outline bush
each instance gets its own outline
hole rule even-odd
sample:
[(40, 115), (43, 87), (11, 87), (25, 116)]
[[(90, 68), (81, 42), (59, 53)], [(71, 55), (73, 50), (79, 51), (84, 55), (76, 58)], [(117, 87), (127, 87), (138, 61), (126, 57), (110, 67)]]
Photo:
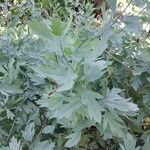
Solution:
[[(115, 15), (116, 9), (115, 1), (109, 1), (108, 5), (110, 9), (105, 11), (102, 5), (102, 17), (100, 23), (95, 22), (91, 1), (74, 3), (70, 0), (58, 1), (45, 0), (41, 1), (32, 1), (3, 1), (1, 4), (1, 14), (0, 18), (3, 23), (0, 28), (1, 29), (0, 38), (0, 141), (0, 149), (3, 150), (90, 150), (98, 150), (102, 149), (107, 150), (136, 150), (140, 149), (144, 150), (148, 150), (150, 145), (150, 107), (149, 103), (150, 95), (150, 76), (150, 62), (149, 15), (149, 9), (150, 3), (146, 0), (144, 2), (138, 1), (131, 1), (125, 4), (127, 6), (118, 17)], [(130, 13), (126, 12), (130, 6)], [(78, 7), (78, 11), (74, 8)]]

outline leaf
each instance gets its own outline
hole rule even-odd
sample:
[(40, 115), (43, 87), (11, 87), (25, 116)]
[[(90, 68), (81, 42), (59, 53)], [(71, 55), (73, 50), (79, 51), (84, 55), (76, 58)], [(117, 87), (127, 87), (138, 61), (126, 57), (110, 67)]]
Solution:
[(65, 48), (64, 51), (65, 55), (68, 56), (72, 55), (72, 51), (71, 48), (67, 47), (69, 48)]
[(20, 143), (20, 141), (16, 141), (18, 140), (13, 136), (11, 139), (11, 141), (9, 143), (10, 150), (21, 150), (22, 149)]
[(88, 62), (94, 61), (98, 59), (97, 58), (101, 56), (104, 52), (108, 46), (108, 43), (107, 42), (110, 35), (103, 35), (101, 38), (101, 40), (95, 40), (95, 43), (93, 43), (93, 50), (86, 54), (88, 55), (85, 57), (85, 61)]
[(136, 90), (140, 87), (142, 83), (141, 84), (140, 76), (136, 76), (132, 78), (132, 84), (131, 84), (134, 89)]
[(77, 49), (74, 54), (74, 59), (78, 60), (79, 58), (79, 60), (83, 58), (85, 59), (85, 62), (93, 62), (97, 60), (97, 58), (101, 56), (106, 49), (108, 45), (107, 42), (110, 35), (109, 34), (107, 35), (103, 35), (101, 38), (101, 40), (97, 39), (96, 39), (92, 41), (88, 40), (83, 44), (81, 42), (80, 48), (77, 48)]
[(85, 118), (81, 118), (83, 119), (78, 119), (76, 124), (74, 128), (74, 131), (80, 131), (86, 128), (90, 127), (95, 124), (93, 121)]
[(101, 108), (99, 104), (96, 100), (92, 100), (94, 101), (88, 101), (87, 104), (88, 111), (89, 115), (89, 117), (95, 121), (96, 122), (101, 123), (102, 119), (101, 111), (100, 107)]
[(145, 0), (134, 0), (133, 3), (134, 4), (139, 7), (143, 7), (145, 4)]
[(22, 135), (25, 140), (30, 141), (31, 141), (34, 135), (35, 131), (35, 124), (33, 123), (29, 123), (29, 125), (28, 123), (25, 129), (25, 130)]
[(63, 118), (63, 117), (67, 118), (73, 114), (73, 112), (74, 112), (81, 107), (81, 103), (80, 99), (75, 97), (75, 98), (70, 99), (69, 103), (63, 105), (62, 108), (61, 107), (58, 111), (57, 109), (55, 113), (54, 112), (54, 117), (58, 118), (59, 119)]
[(102, 97), (100, 94), (93, 91), (88, 90), (84, 90), (82, 94), (82, 101), (86, 106), (87, 104), (87, 107), (90, 119), (94, 120), (96, 122), (101, 123), (102, 119), (101, 112), (104, 111), (104, 110), (97, 100), (95, 99), (101, 99)]
[(140, 150), (140, 147), (136, 147), (136, 139), (133, 138), (131, 134), (128, 133), (123, 139), (124, 143), (124, 145), (120, 144), (121, 149), (124, 150)]
[(114, 115), (111, 113), (107, 111), (107, 113), (106, 111), (104, 116), (103, 123), (103, 130), (104, 132), (107, 128), (108, 129), (109, 126), (111, 133), (115, 136), (119, 137), (123, 137), (124, 135), (123, 131), (124, 127), (121, 125), (122, 121), (119, 117)]
[(92, 30), (86, 29), (82, 29), (79, 33), (79, 38), (83, 40), (90, 39), (92, 39), (95, 35), (95, 34)]
[(46, 78), (52, 78), (59, 86), (57, 90), (57, 91), (61, 92), (62, 91), (70, 90), (73, 87), (75, 79), (77, 78), (77, 75), (69, 68), (68, 70), (65, 68), (54, 62), (51, 62), (51, 65), (38, 65), (31, 68), (36, 72), (39, 77)]
[(113, 13), (115, 13), (116, 10), (117, 0), (106, 0), (107, 2), (110, 6), (110, 8), (111, 8)]
[(123, 18), (123, 22), (124, 22), (126, 26), (125, 29), (127, 32), (132, 32), (137, 33), (142, 32), (142, 24), (140, 22), (140, 18), (137, 16), (124, 16)]
[(44, 107), (50, 109), (48, 110), (53, 111), (60, 108), (61, 106), (62, 108), (63, 103), (62, 99), (64, 98), (61, 94), (57, 93), (53, 93), (55, 94), (52, 94), (48, 99), (46, 95), (44, 98), (44, 95), (41, 99), (40, 98), (37, 102), (38, 105), (39, 103), (40, 107)]
[(150, 62), (150, 53), (149, 48), (145, 49), (147, 48), (143, 49), (142, 48), (141, 54), (143, 58), (143, 60)]
[(15, 116), (12, 112), (7, 109), (6, 111), (7, 113), (7, 117), (9, 120), (9, 117), (12, 121), (14, 117)]
[(110, 91), (108, 91), (107, 96), (103, 101), (106, 106), (107, 107), (111, 109), (115, 109), (119, 110), (123, 112), (137, 112), (138, 110), (138, 109), (137, 105), (131, 102), (128, 101), (131, 99), (126, 99), (120, 96), (119, 93), (122, 91), (119, 89), (114, 88)]
[(67, 70), (65, 74), (65, 71), (63, 77), (58, 78), (58, 79), (53, 76), (52, 78), (55, 80), (57, 80), (55, 81), (61, 85), (59, 89), (58, 87), (57, 91), (61, 92), (62, 91), (70, 90), (73, 86), (76, 78), (77, 78), (77, 75), (70, 69), (68, 71)]
[(53, 19), (52, 22), (51, 28), (53, 33), (58, 36), (62, 35), (63, 29), (62, 29), (60, 20), (56, 19)]
[(86, 79), (90, 82), (92, 82), (98, 79), (103, 76), (103, 75), (105, 72), (104, 68), (105, 69), (106, 69), (108, 65), (112, 64), (109, 62), (107, 62), (103, 60), (98, 60), (100, 61), (93, 62), (89, 62), (85, 63), (84, 67), (84, 71)]
[(48, 40), (52, 39), (52, 34), (50, 30), (50, 28), (48, 28), (46, 24), (38, 20), (34, 20), (36, 19), (33, 20), (28, 23), (30, 28), (32, 32), (40, 37), (40, 38)]
[(47, 134), (51, 133), (52, 134), (53, 134), (55, 127), (56, 126), (51, 125), (47, 125), (47, 126), (43, 128), (42, 133)]
[(81, 131), (75, 131), (75, 132), (67, 136), (67, 138), (68, 138), (70, 139), (66, 142), (65, 147), (72, 147), (78, 144), (79, 141), (81, 137)]
[(44, 141), (40, 142), (39, 140), (35, 142), (34, 141), (32, 148), (31, 146), (31, 150), (53, 150), (55, 145), (53, 145), (55, 144), (51, 142), (50, 144), (48, 141)]
[(0, 86), (0, 90), (2, 88), (3, 91), (10, 94), (21, 94), (22, 92), (21, 88), (20, 90), (20, 85), (16, 83), (12, 84), (6, 84), (2, 86), (4, 87)]
[(149, 150), (150, 146), (150, 142), (149, 141), (147, 142), (146, 140), (146, 142), (142, 148), (142, 150)]

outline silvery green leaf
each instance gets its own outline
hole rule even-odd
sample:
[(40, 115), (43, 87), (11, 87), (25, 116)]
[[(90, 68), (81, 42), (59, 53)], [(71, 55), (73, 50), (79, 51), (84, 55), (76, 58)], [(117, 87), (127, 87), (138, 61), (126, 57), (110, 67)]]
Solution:
[(59, 89), (58, 87), (57, 91), (61, 92), (62, 91), (68, 90), (72, 88), (74, 84), (75, 80), (77, 77), (77, 75), (76, 75), (71, 69), (67, 70), (66, 74), (65, 71), (63, 77), (61, 77), (57, 79), (55, 79), (54, 75), (52, 78), (55, 80), (61, 85)]
[(22, 135), (25, 140), (30, 141), (31, 141), (34, 135), (35, 131), (35, 124), (33, 123), (29, 123), (28, 125), (27, 123), (25, 130), (24, 130)]
[(47, 125), (47, 126), (43, 128), (42, 133), (47, 134), (51, 133), (52, 134), (53, 134), (55, 127), (54, 125)]
[(115, 13), (117, 4), (117, 0), (106, 0), (111, 9), (113, 13)]
[(52, 31), (55, 35), (60, 36), (62, 34), (63, 30), (61, 26), (61, 21), (55, 18), (53, 20), (52, 18), (52, 23), (51, 27)]
[(75, 132), (67, 136), (67, 138), (68, 138), (70, 139), (66, 142), (65, 146), (68, 147), (72, 147), (78, 144), (79, 141), (81, 137), (81, 131), (75, 131)]
[[(49, 52), (53, 52), (57, 55), (62, 56), (62, 53), (60, 43), (58, 38), (52, 38), (54, 39), (50, 40), (44, 45), (48, 46), (46, 47)], [(61, 39), (63, 41), (62, 44), (63, 44), (66, 42)]]
[(101, 40), (95, 40), (95, 43), (93, 47), (93, 51), (92, 49), (89, 53), (85, 53), (88, 55), (84, 58), (86, 59), (84, 60), (88, 62), (97, 60), (97, 58), (101, 56), (104, 52), (108, 46), (107, 41), (108, 41), (108, 37), (110, 36), (104, 35), (106, 36), (102, 36)]
[(127, 133), (127, 135), (123, 138), (124, 144), (125, 145), (120, 144), (121, 149), (124, 150), (140, 150), (140, 147), (136, 147), (136, 139), (134, 138), (133, 137), (131, 134)]
[(93, 62), (89, 62), (85, 63), (84, 67), (84, 71), (86, 79), (90, 82), (93, 82), (98, 79), (102, 77), (105, 72), (105, 69), (108, 68), (106, 67), (112, 63), (102, 60), (98, 60), (100, 61)]
[(106, 49), (108, 45), (107, 42), (110, 35), (108, 34), (107, 34), (103, 36), (102, 35), (101, 40), (97, 39), (96, 39), (93, 41), (92, 42), (89, 40), (80, 46), (81, 47), (77, 49), (74, 54), (74, 59), (76, 60), (84, 58), (85, 60), (85, 62), (92, 62), (96, 60), (97, 60), (97, 58), (101, 56)]
[(48, 26), (44, 23), (38, 20), (34, 20), (36, 19), (33, 20), (29, 22), (29, 26), (32, 32), (40, 37), (40, 38), (48, 40), (52, 39), (52, 34), (50, 30), (50, 28), (48, 28)]
[(142, 150), (149, 150), (150, 146), (150, 143), (148, 139), (142, 148)]
[(1, 88), (3, 88), (1, 89), (7, 93), (12, 94), (18, 94), (22, 93), (22, 90), (20, 89), (20, 85), (16, 83), (14, 84), (6, 84), (2, 87), (0, 85), (0, 89)]
[(20, 143), (20, 141), (16, 141), (18, 140), (13, 136), (11, 139), (11, 141), (9, 143), (10, 150), (21, 150), (22, 149)]
[[(40, 103), (38, 102), (40, 105), (41, 103), (43, 108), (43, 105), (45, 105), (44, 107), (48, 108), (49, 110), (53, 111), (62, 107), (63, 103), (62, 98), (63, 100), (63, 96), (61, 95), (53, 94), (47, 99), (41, 99)], [(46, 102), (41, 102), (43, 101), (48, 101)], [(46, 104), (48, 105), (46, 106), (45, 104)]]
[(89, 39), (94, 37), (95, 35), (95, 34), (92, 30), (86, 29), (82, 29), (79, 33), (79, 38), (83, 40), (85, 40), (89, 38)]
[(134, 0), (133, 3), (134, 4), (139, 7), (143, 7), (145, 4), (146, 0)]
[(102, 117), (101, 113), (103, 112), (101, 111), (105, 111), (104, 110), (100, 104), (97, 100), (100, 99), (104, 98), (98, 93), (93, 91), (87, 90), (83, 90), (82, 93), (82, 101), (87, 107), (88, 112), (90, 119), (94, 120), (96, 122), (101, 123)]
[(58, 64), (54, 62), (52, 62), (51, 65), (40, 65), (32, 67), (32, 69), (36, 72), (39, 77), (44, 78), (52, 78), (59, 86), (60, 87), (56, 90), (60, 92), (61, 91), (69, 90), (73, 87), (75, 80), (77, 77), (77, 76), (70, 68), (68, 69), (62, 67)]
[(14, 117), (15, 116), (12, 112), (7, 109), (6, 111), (7, 113), (7, 117), (9, 120), (9, 117), (12, 121)]
[(110, 129), (110, 130), (112, 134), (112, 135), (117, 136), (122, 138), (124, 135), (124, 131), (123, 133), (124, 126), (122, 124), (122, 120), (117, 116), (116, 116), (109, 112), (105, 112), (103, 122), (103, 131), (104, 131), (108, 129)]
[(142, 84), (139, 76), (135, 76), (134, 78), (133, 76), (132, 83), (133, 84), (131, 84), (134, 89), (137, 90), (140, 86)]
[(145, 49), (147, 48), (143, 49), (142, 49), (141, 53), (144, 60), (150, 62), (150, 53), (149, 48)]
[(95, 124), (95, 121), (93, 121), (85, 118), (83, 119), (78, 119), (78, 120), (74, 128), (74, 131), (80, 131)]
[(103, 99), (103, 96), (97, 92), (90, 90), (86, 89), (82, 89), (81, 95), (82, 99), (81, 99), (83, 104), (86, 105), (88, 101), (96, 100), (97, 99), (98, 100)]
[(70, 99), (69, 103), (65, 104), (59, 109), (55, 111), (54, 116), (55, 117), (59, 119), (64, 118), (62, 117), (68, 118), (70, 116), (81, 107), (81, 103), (80, 99), (75, 97), (75, 98)]
[(89, 117), (95, 121), (96, 122), (101, 123), (102, 119), (101, 108), (100, 110), (101, 107), (99, 103), (95, 100), (91, 101), (88, 101), (87, 103), (87, 107), (89, 115)]
[(131, 102), (130, 101), (129, 103), (130, 99), (126, 99), (120, 96), (119, 93), (121, 92), (120, 89), (114, 89), (116, 88), (112, 89), (110, 92), (109, 90), (107, 96), (103, 101), (103, 102), (106, 106), (107, 107), (111, 109), (115, 109), (119, 110), (123, 112), (137, 112), (139, 110), (136, 104), (135, 104)]
[(38, 140), (39, 141), (34, 142), (31, 148), (29, 149), (32, 150), (53, 150), (55, 145), (55, 144), (51, 142), (50, 144), (49, 141), (42, 141), (42, 142)]
[(123, 19), (123, 21), (126, 25), (125, 29), (127, 32), (131, 32), (138, 33), (142, 31), (142, 23), (141, 25), (140, 20), (138, 16), (124, 16)]

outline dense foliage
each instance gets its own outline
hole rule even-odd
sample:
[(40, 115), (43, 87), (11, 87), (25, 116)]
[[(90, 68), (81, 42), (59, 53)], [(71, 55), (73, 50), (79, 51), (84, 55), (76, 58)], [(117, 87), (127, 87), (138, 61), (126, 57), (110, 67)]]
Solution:
[(150, 146), (150, 51), (149, 25), (150, 17), (150, 2), (147, 0), (131, 0), (124, 4), (124, 8), (121, 14), (116, 15), (120, 3), (115, 0), (106, 0), (110, 9), (105, 10), (105, 5), (101, 5), (102, 15), (99, 23), (95, 21), (93, 11), (93, 5), (90, 0), (84, 1), (62, 0), (1, 0), (0, 7), (0, 108), (0, 149), (3, 150), (101, 150), (148, 150)]

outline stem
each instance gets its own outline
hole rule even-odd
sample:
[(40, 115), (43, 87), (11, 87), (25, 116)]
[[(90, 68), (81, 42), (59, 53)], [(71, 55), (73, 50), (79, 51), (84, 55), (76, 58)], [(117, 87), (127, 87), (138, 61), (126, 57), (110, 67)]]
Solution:
[(15, 122), (17, 117), (15, 116), (13, 123), (8, 136), (6, 140), (6, 143), (8, 143), (12, 133), (15, 126)]
[(108, 51), (104, 51), (115, 60), (121, 64), (132, 74), (132, 70), (125, 64), (114, 56), (110, 53)]
[(59, 36), (59, 41), (62, 54), (62, 55), (66, 61), (68, 65), (72, 70), (74, 73), (75, 71), (67, 59), (63, 51), (63, 46), (60, 38)]

